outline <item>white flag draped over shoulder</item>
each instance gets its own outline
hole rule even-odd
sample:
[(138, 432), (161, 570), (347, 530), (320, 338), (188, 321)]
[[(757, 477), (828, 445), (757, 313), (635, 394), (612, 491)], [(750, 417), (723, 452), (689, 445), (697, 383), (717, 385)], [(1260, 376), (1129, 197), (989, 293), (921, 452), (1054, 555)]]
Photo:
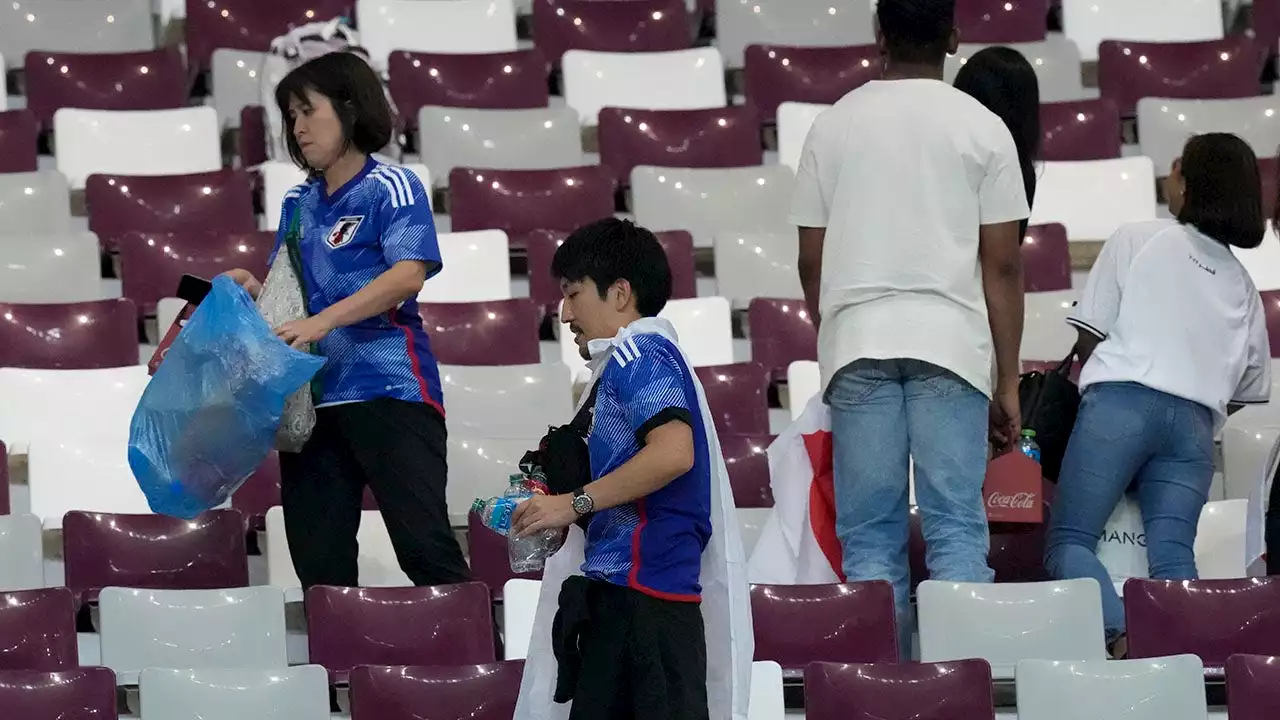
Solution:
[(748, 564), (748, 578), (754, 584), (825, 584), (843, 582), (841, 546), (835, 533), (835, 510), (833, 490), (830, 411), (820, 396), (814, 396), (801, 415), (769, 447), (768, 456), (774, 507), (762, 531)]

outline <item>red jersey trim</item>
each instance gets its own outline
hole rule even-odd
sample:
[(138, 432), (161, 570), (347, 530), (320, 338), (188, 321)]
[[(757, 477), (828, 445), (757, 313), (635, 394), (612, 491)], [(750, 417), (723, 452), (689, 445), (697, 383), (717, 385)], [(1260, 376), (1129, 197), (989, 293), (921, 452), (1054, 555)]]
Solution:
[(668, 601), (697, 603), (701, 601), (700, 595), (671, 593), (661, 591), (645, 586), (639, 582), (638, 578), (641, 565), (641, 534), (647, 522), (647, 516), (644, 497), (635, 501), (638, 518), (637, 527), (633, 530), (631, 568), (628, 578), (628, 587), (651, 597), (662, 600)]
[(388, 319), (392, 325), (402, 330), (405, 336), (407, 354), (410, 360), (412, 372), (417, 381), (423, 402), (437, 410), (441, 416), (445, 418), (445, 410), (441, 404), (437, 402), (431, 397), (425, 377), (422, 373), (420, 363), (416, 351), (411, 328), (396, 321), (395, 310), (390, 310), (388, 314)]

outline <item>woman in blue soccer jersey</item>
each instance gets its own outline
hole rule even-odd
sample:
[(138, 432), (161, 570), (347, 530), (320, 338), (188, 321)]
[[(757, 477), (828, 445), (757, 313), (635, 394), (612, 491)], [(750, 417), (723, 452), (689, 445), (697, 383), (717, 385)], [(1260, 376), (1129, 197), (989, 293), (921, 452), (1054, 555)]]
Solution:
[[(425, 280), (440, 271), (441, 259), (426, 189), (411, 171), (377, 161), (370, 154), (387, 145), (393, 133), (392, 113), (378, 78), (362, 58), (346, 53), (332, 53), (300, 65), (279, 83), (275, 96), (285, 122), (285, 140), (293, 161), (310, 174), (308, 180), (285, 194), (275, 252), (287, 251), (283, 244), (296, 241), (309, 317), (276, 328), (279, 337), (299, 348), (315, 343), (327, 362), (318, 379), (317, 422), (312, 436), (300, 453), (281, 453), (282, 497), (287, 537), (296, 572), (304, 588), (314, 585), (357, 586), (357, 539), (363, 490), (368, 485), (378, 502), (401, 567), (416, 586), (466, 581), (469, 572), (449, 524), (446, 502), (446, 430), (438, 368), (415, 302)], [(255, 297), (262, 286), (248, 271), (236, 270), (230, 274)]]

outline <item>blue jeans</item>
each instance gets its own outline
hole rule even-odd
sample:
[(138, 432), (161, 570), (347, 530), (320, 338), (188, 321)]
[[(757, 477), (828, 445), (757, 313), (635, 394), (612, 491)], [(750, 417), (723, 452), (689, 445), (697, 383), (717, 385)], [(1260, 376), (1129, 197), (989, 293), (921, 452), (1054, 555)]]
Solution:
[(1124, 607), (1108, 573), (1095, 553), (1106, 523), (1125, 492), (1133, 486), (1142, 512), (1150, 577), (1157, 579), (1197, 579), (1194, 544), (1200, 512), (1206, 502), (1213, 475), (1214, 417), (1206, 406), (1132, 383), (1100, 383), (1086, 389), (1062, 465), (1046, 543), (1046, 570), (1057, 579), (1095, 578), (1101, 587), (1105, 629), (1110, 640), (1125, 632)]
[(826, 398), (832, 413), (836, 526), (843, 550), (843, 567), (847, 580), (887, 580), (894, 585), (901, 655), (909, 657), (912, 628), (908, 551), (909, 513), (908, 459), (914, 458), (917, 501), (920, 507), (930, 576), (936, 580), (990, 582), (995, 576), (987, 564), (989, 537), (982, 490), (987, 460), (989, 398), (950, 371), (916, 359), (859, 360), (843, 368), (832, 380)]

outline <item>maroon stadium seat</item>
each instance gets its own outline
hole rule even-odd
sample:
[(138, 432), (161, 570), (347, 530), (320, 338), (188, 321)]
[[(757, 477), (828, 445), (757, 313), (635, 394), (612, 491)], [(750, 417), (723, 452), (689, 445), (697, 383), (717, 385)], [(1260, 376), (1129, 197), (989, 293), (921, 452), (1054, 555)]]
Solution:
[(1125, 583), (1123, 596), (1130, 658), (1148, 658), (1187, 653), (1199, 656), (1207, 667), (1222, 667), (1231, 655), (1239, 653), (1270, 655), (1280, 654), (1280, 577), (1255, 577), (1223, 580), (1167, 581), (1132, 579)]
[(0, 111), (0, 173), (33, 172), (38, 169), (38, 124), (33, 113), (28, 110)]
[[(0, 592), (0, 670), (23, 670), (48, 671), (75, 668), (79, 663), (75, 618), (75, 602), (73, 594), (67, 588), (44, 588), (29, 590)], [(11, 711), (12, 706), (2, 705)]]
[(512, 365), (535, 364), (541, 361), (538, 332), (541, 318), (537, 304), (525, 298), (507, 300), (467, 303), (419, 303), (419, 312), (429, 337), (433, 353), (439, 363), (447, 365)]
[(817, 332), (805, 309), (805, 301), (797, 299), (753, 298), (748, 307), (748, 321), (753, 361), (761, 364), (770, 370), (775, 381), (784, 380), (788, 366), (794, 361), (817, 360)]
[(547, 81), (548, 63), (538, 50), (522, 50), (513, 52), (486, 54), (438, 54), (395, 51), (389, 57), (389, 88), (400, 116), (410, 128), (414, 128), (419, 111), (423, 106), (440, 106), (491, 109), (521, 109), (547, 107), (549, 94)]
[(1264, 216), (1269, 219), (1274, 217), (1276, 206), (1277, 196), (1280, 191), (1277, 174), (1280, 173), (1280, 164), (1275, 157), (1259, 158), (1259, 166), (1262, 188), (1262, 196), (1264, 208)]
[(493, 662), (495, 658), (494, 627), (489, 589), (482, 583), (470, 582), (429, 587), (342, 588), (321, 586), (309, 587), (305, 596), (310, 662), (326, 666), (335, 682), (343, 682), (351, 669), (360, 665), (399, 664), (424, 665), (469, 665)]
[(1042, 129), (1041, 159), (1047, 161), (1080, 161), (1119, 158), (1121, 151), (1121, 122), (1119, 110), (1112, 100), (1104, 98), (1041, 104), (1040, 117)]
[(955, 7), (955, 24), (964, 43), (1002, 44), (1044, 41), (1046, 35), (1049, 9), (1047, 0), (957, 0)]
[(265, 515), (271, 507), (281, 505), (281, 482), (278, 452), (272, 450), (259, 468), (241, 485), (232, 496), (232, 507), (244, 516), (246, 530), (265, 532)]
[(0, 671), (0, 707), (5, 707), (5, 716), (17, 719), (56, 718), (60, 720), (117, 720), (116, 678), (112, 670), (102, 667), (73, 668), (52, 672), (25, 669)]
[[(566, 231), (535, 231), (524, 235), (528, 256), (528, 269), (530, 280), (530, 297), (553, 314), (557, 312), (562, 296), (558, 283), (551, 277), (550, 271), (554, 253), (570, 232)], [(673, 286), (672, 299), (683, 299), (696, 297), (696, 275), (692, 236), (686, 231), (666, 231), (654, 233), (666, 252), (672, 275)]]
[(212, 51), (221, 48), (266, 52), (269, 48), (272, 40), (288, 32), (291, 28), (313, 22), (326, 21), (339, 16), (354, 18), (354, 0), (227, 0), (186, 0), (185, 33), (189, 62), (197, 69), (208, 68)]
[(111, 299), (89, 302), (54, 304), (16, 304), (0, 303), (0, 366), (39, 369), (84, 369), (124, 367), (138, 364), (139, 354), (136, 305), (127, 299)]
[(1068, 290), (1072, 287), (1071, 272), (1072, 268), (1066, 229), (1063, 225), (1056, 223), (1030, 226), (1021, 248), (1021, 252), (1024, 264), (1024, 288), (1026, 292), (1038, 292)]
[(485, 526), (477, 513), (471, 511), (468, 515), (468, 542), (470, 565), (474, 579), (485, 584), (491, 590), (494, 600), (502, 601), (504, 585), (510, 579), (526, 579), (541, 580), (541, 572), (521, 573), (514, 573), (511, 569), (506, 537)]
[(93, 601), (101, 588), (110, 586), (153, 589), (209, 589), (244, 587), (249, 584), (243, 517), (237, 510), (215, 509), (189, 520), (157, 514), (126, 514), (69, 512), (63, 518), (63, 546), (67, 587), (79, 594), (82, 601)]
[(724, 435), (719, 438), (737, 508), (771, 508), (774, 504), (771, 489), (767, 450), (774, 438), (767, 433), (758, 435)]
[[(1238, 654), (1228, 658), (1226, 665), (1227, 714), (1231, 720), (1273, 720), (1280, 705), (1280, 658), (1272, 656)], [(1255, 9), (1260, 1), (1255, 0)]]
[(237, 147), (237, 153), (240, 159), (240, 167), (244, 168), (256, 166), (267, 161), (267, 123), (265, 109), (257, 104), (243, 107), (240, 113), (240, 131)]
[(1102, 97), (1115, 101), (1121, 115), (1134, 115), (1137, 101), (1144, 97), (1215, 99), (1248, 97), (1260, 94), (1260, 75), (1266, 52), (1246, 36), (1234, 36), (1221, 40), (1194, 42), (1160, 43), (1121, 41), (1104, 41), (1099, 45), (1098, 81)]
[(449, 174), (451, 229), (456, 232), (493, 229), (505, 230), (515, 247), (525, 244), (523, 235), (535, 230), (572, 230), (582, 225), (614, 215), (614, 182), (603, 166), (594, 165), (569, 168), (540, 170), (497, 170), (457, 168)]
[(1271, 357), (1275, 358), (1280, 357), (1280, 290), (1270, 290), (1261, 292), (1271, 348)]
[(831, 104), (852, 90), (872, 80), (879, 79), (883, 71), (883, 60), (879, 48), (873, 45), (841, 47), (803, 47), (772, 45), (750, 45), (745, 50), (744, 81), (746, 98), (756, 109), (762, 120), (768, 122), (775, 118), (778, 105), (784, 102), (797, 102)]
[(798, 672), (811, 662), (846, 662), (897, 663), (899, 656), (892, 585), (883, 580), (840, 584), (787, 586), (781, 585), (752, 585), (751, 602), (755, 639), (755, 659), (777, 661), (785, 671)]
[(971, 659), (937, 663), (867, 664), (811, 663), (805, 669), (806, 720), (881, 720), (885, 718), (909, 718), (913, 720), (990, 720), (995, 717), (991, 685), (991, 668), (985, 660)]
[[(995, 573), (995, 582), (1007, 583), (1018, 582), (1039, 582), (1051, 580), (1043, 565), (1045, 530), (1044, 524), (1023, 524), (993, 523), (989, 529), (990, 541), (988, 563)], [(925, 541), (923, 535), (919, 508), (915, 506), (910, 508), (909, 523), (909, 551), (911, 586), (913, 592), (920, 582), (929, 579)]]
[(243, 170), (224, 169), (219, 171), (184, 175), (147, 176), (90, 175), (86, 181), (85, 200), (89, 210), (89, 229), (98, 234), (104, 248), (115, 250), (120, 236), (126, 232), (137, 231), (165, 233), (191, 230), (245, 232), (258, 230), (253, 208), (253, 175)]
[(514, 713), (520, 687), (524, 662), (519, 660), (485, 664), (426, 667), (370, 666), (355, 668), (350, 675), (351, 720), (417, 720), (424, 717), (461, 718), (468, 720), (510, 720)]
[(185, 107), (188, 103), (188, 77), (182, 54), (177, 46), (152, 51), (123, 53), (73, 53), (31, 52), (26, 55), (25, 68), (28, 107), (43, 127), (50, 127), (55, 113), (60, 107), (105, 110), (156, 110)]
[(757, 113), (749, 106), (693, 110), (643, 110), (606, 107), (600, 111), (598, 132), (601, 163), (609, 168), (620, 183), (627, 183), (633, 168), (639, 165), (704, 168), (758, 166), (764, 161)]
[(267, 231), (228, 233), (194, 230), (180, 232), (130, 232), (120, 236), (119, 241), (123, 295), (136, 303), (141, 314), (152, 315), (160, 299), (173, 296), (184, 273), (210, 279), (223, 272), (238, 268), (250, 270), (260, 279), (265, 277), (268, 257), (274, 245), (274, 233)]
[(770, 379), (769, 370), (759, 363), (748, 362), (725, 365), (699, 367), (694, 370), (703, 385), (709, 407), (714, 419), (717, 432), (721, 435), (761, 435), (769, 433), (768, 401), (767, 396)]
[(565, 50), (574, 49), (614, 52), (646, 52), (680, 50), (691, 47), (692, 39), (683, 0), (597, 0), (593, 2), (579, 2), (572, 0), (533, 0), (534, 43), (552, 63), (558, 65)]

